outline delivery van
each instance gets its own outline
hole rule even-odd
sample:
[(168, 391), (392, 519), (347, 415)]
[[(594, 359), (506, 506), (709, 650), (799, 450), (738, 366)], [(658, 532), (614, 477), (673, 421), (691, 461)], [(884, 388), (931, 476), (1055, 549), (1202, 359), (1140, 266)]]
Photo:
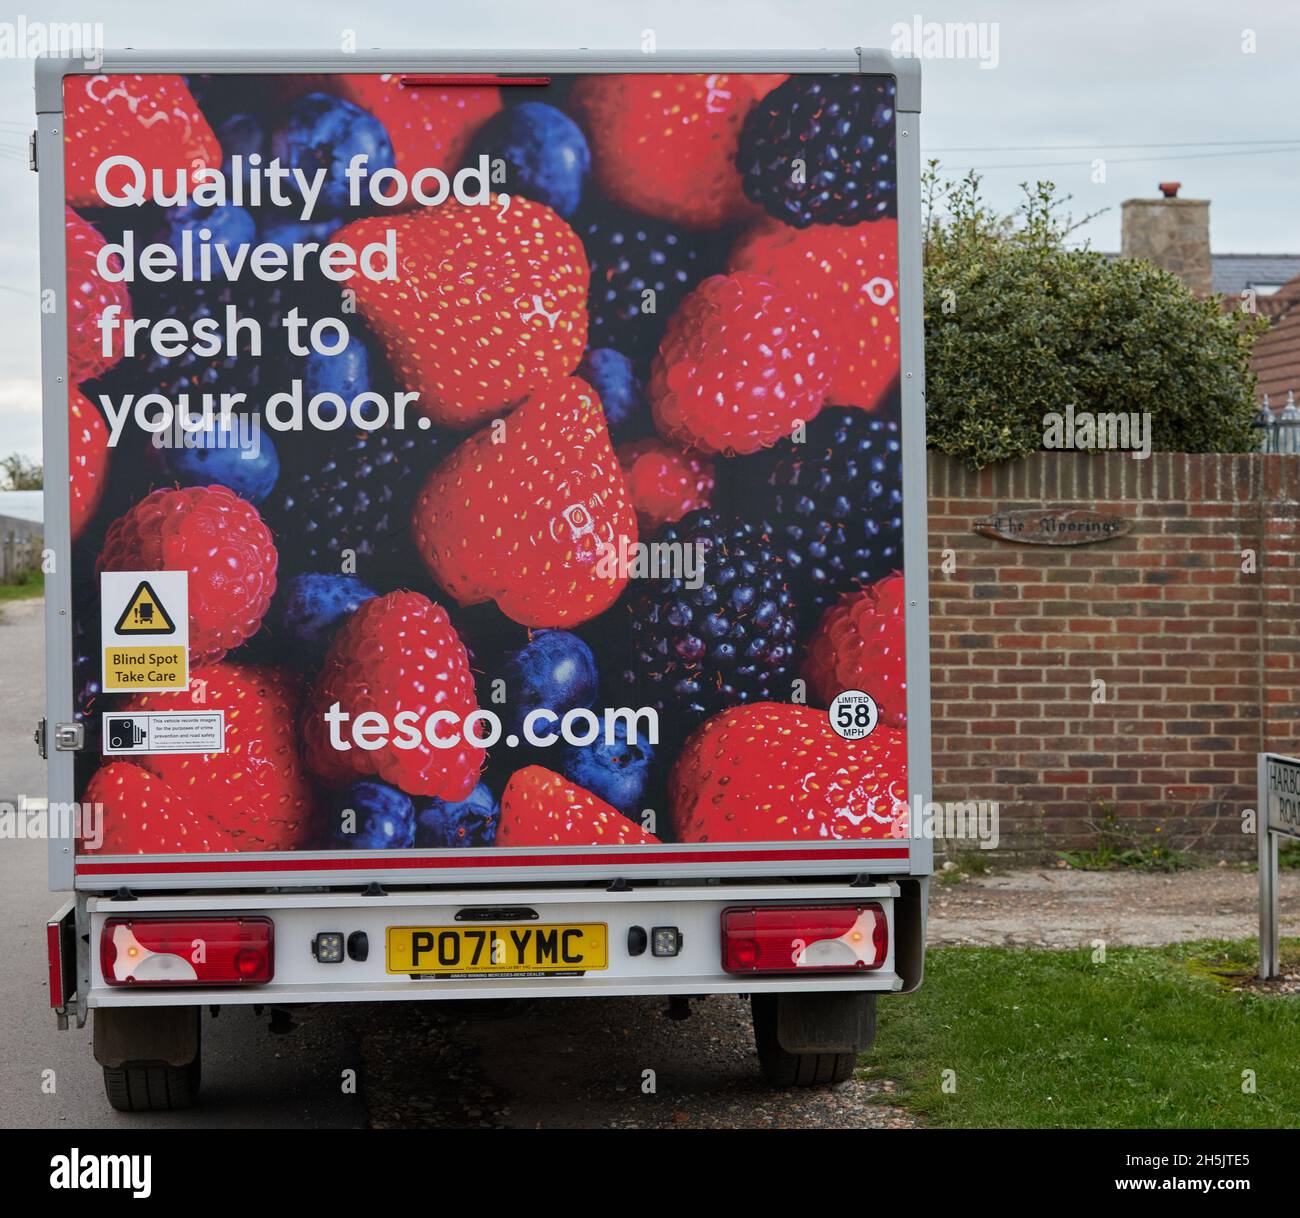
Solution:
[(40, 175), (48, 711), (36, 734), (50, 771), (50, 886), (70, 900), (49, 922), (50, 1001), (63, 1027), (90, 1019), (111, 1105), (128, 1111), (183, 1107), (196, 1101), (204, 1008), (622, 995), (748, 995), (762, 1071), (781, 1086), (842, 1082), (874, 1035), (876, 999), (920, 985), (931, 843), (916, 826), (930, 778), (919, 164), (919, 62), (863, 49), (814, 53), (413, 52), (330, 54), (124, 51), (37, 64), (33, 166)]

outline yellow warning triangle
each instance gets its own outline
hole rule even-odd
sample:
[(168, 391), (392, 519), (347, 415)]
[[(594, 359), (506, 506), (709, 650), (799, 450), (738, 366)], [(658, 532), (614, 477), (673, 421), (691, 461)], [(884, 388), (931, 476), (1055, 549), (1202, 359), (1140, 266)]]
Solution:
[(117, 634), (168, 635), (175, 633), (175, 624), (156, 593), (148, 582), (142, 580), (129, 600), (114, 628)]

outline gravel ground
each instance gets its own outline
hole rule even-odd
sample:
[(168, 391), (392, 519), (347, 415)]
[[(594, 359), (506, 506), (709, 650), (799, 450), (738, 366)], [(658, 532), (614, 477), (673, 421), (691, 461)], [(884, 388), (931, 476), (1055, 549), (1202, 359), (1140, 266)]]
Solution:
[[(1258, 931), (1258, 875), (1225, 865), (1166, 874), (1129, 871), (1097, 872), (1044, 868), (973, 878), (954, 884), (935, 884), (932, 889), (927, 939), (930, 944), (1072, 948), (1099, 938), (1116, 945), (1152, 946), (1195, 939), (1254, 937)], [(1282, 935), (1300, 935), (1300, 871), (1283, 871), (1280, 876), (1279, 905)]]
[(497, 1019), (465, 1019), (458, 1013), (418, 1006), (375, 1012), (384, 1022), (362, 1033), (370, 1121), (374, 1127), (655, 1128), (873, 1128), (914, 1126), (915, 1119), (889, 1104), (890, 1082), (854, 1079), (835, 1088), (783, 1092), (766, 1086), (759, 1075), (747, 1002), (729, 995), (693, 1001), (689, 1020), (669, 1020), (662, 1000), (633, 998), (556, 1001), (504, 1010)]

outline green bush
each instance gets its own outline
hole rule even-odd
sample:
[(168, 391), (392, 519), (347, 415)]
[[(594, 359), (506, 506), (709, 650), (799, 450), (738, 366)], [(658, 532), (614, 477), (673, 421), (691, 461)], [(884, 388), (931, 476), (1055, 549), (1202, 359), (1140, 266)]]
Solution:
[(1150, 412), (1153, 450), (1238, 453), (1254, 449), (1254, 377), (1248, 368), (1252, 340), (1261, 323), (1222, 311), (1217, 298), (1198, 298), (1173, 276), (1141, 261), (1115, 259), (1065, 245), (1070, 233), (1082, 223), (1060, 218), (1062, 203), (1047, 182), (1027, 189), (1025, 202), (1015, 217), (998, 216), (983, 203), (976, 174), (944, 186), (933, 163), (926, 177), (925, 288), (928, 444), (976, 468), (1042, 449), (1046, 414), (1073, 409), (1096, 414)]

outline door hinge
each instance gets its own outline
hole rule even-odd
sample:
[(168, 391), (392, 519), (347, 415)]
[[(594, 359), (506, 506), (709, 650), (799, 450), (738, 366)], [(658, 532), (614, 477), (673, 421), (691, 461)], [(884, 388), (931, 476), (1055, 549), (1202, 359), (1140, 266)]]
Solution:
[(41, 759), (47, 759), (47, 721), (43, 716), (37, 723), (34, 734), (34, 737)]
[(38, 152), (37, 131), (33, 130), (30, 136), (29, 145), (29, 158), (30, 168), (32, 172), (38, 172)]

